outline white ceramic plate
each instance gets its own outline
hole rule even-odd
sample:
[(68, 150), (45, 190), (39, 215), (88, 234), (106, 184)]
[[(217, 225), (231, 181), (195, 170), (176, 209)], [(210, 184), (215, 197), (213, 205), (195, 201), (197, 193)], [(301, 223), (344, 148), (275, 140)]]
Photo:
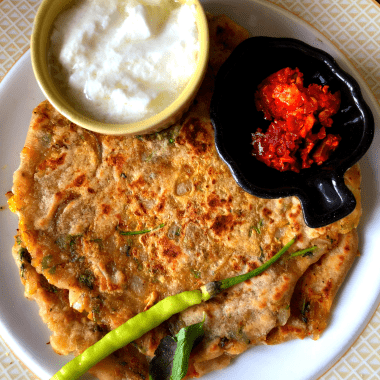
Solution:
[[(236, 359), (233, 364), (224, 370), (210, 374), (205, 379), (232, 379), (249, 380), (254, 379), (313, 380), (325, 373), (348, 349), (363, 330), (379, 304), (380, 278), (378, 269), (380, 238), (380, 175), (378, 163), (380, 140), (378, 129), (380, 122), (380, 110), (375, 98), (348, 60), (320, 33), (290, 13), (265, 1), (227, 0), (204, 0), (206, 11), (218, 14), (224, 13), (248, 29), (254, 35), (297, 38), (326, 51), (335, 57), (338, 63), (358, 81), (366, 100), (373, 112), (377, 128), (373, 145), (361, 162), (363, 177), (362, 191), (363, 203), (363, 214), (360, 230), (360, 249), (361, 253), (340, 292), (327, 330), (318, 341), (307, 340), (290, 342), (277, 346), (253, 348)], [(23, 363), (41, 379), (48, 380), (68, 359), (55, 355), (48, 344), (49, 331), (39, 318), (36, 304), (25, 300), (17, 269), (10, 254), (17, 225), (17, 218), (7, 209), (0, 212), (0, 334)], [(23, 146), (33, 108), (44, 99), (32, 74), (29, 52), (20, 59), (0, 85), (0, 206), (7, 206), (4, 194), (12, 188), (12, 175), (19, 165), (19, 154)]]

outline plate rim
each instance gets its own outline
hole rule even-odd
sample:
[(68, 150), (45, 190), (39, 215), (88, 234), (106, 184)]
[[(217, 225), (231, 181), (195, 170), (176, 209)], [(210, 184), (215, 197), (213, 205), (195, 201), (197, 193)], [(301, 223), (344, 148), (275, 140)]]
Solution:
[[(312, 25), (299, 17), (290, 11), (281, 7), (281, 6), (266, 0), (249, 0), (249, 2), (259, 4), (272, 10), (276, 13), (280, 13), (284, 17), (288, 18), (304, 27), (315, 35), (321, 35), (323, 38), (323, 43), (330, 46), (329, 47), (340, 54), (339, 58), (355, 71), (355, 79), (359, 81), (361, 88), (366, 87), (365, 95), (372, 99), (370, 106), (374, 114), (380, 115), (380, 105), (378, 101), (364, 78), (354, 63), (343, 53), (339, 47), (329, 40), (328, 37), (318, 30)], [(28, 60), (30, 61), (30, 48), (27, 51), (23, 53), (17, 61), (8, 72), (0, 83), (0, 97), (2, 94), (5, 88), (14, 78), (17, 72), (21, 70)], [(374, 315), (379, 305), (372, 305), (372, 311), (360, 332), (357, 333), (355, 338), (347, 349), (336, 358), (324, 372), (325, 373), (335, 365), (355, 343), (367, 326)], [(31, 373), (35, 376), (38, 376), (26, 365), (24, 360), (20, 360), (21, 363), (28, 368)], [(3, 328), (3, 323), (0, 319), (0, 328), (1, 336), (4, 337)], [(13, 353), (17, 351), (7, 343), (7, 347), (9, 347)], [(20, 354), (14, 354), (19, 360)], [(319, 378), (324, 375), (322, 374), (317, 377)]]

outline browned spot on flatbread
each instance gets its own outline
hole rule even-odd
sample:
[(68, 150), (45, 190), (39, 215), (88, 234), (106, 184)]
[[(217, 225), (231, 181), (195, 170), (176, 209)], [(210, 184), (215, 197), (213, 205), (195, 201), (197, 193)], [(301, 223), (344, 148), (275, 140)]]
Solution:
[(36, 130), (41, 128), (41, 125), (43, 125), (50, 122), (50, 117), (41, 111), (40, 113), (34, 112), (35, 115), (38, 115), (35, 120), (35, 122), (32, 126), (33, 129), (37, 129)]
[(329, 298), (331, 289), (332, 289), (332, 284), (331, 280), (329, 280), (326, 282), (326, 286), (322, 289), (322, 294), (327, 298)]
[(165, 236), (166, 237), (164, 237), (160, 239), (160, 243), (162, 250), (162, 255), (170, 262), (182, 255), (182, 251), (180, 247), (175, 244)]
[(147, 210), (143, 203), (142, 202), (138, 202), (138, 205), (141, 211), (145, 214), (147, 214)]
[(138, 188), (143, 186), (147, 183), (146, 182), (142, 176), (138, 176), (140, 177), (136, 180), (130, 183), (129, 186), (132, 188)]
[(252, 262), (252, 261), (248, 263), (249, 271), (251, 271), (259, 267), (259, 264), (256, 262)]
[(57, 200), (58, 201), (64, 197), (64, 193), (62, 192), (57, 192), (55, 195), (55, 196)]
[(208, 204), (211, 208), (215, 207), (219, 207), (224, 205), (225, 203), (226, 205), (226, 200), (221, 198), (215, 194), (211, 194), (208, 198)]
[(153, 265), (151, 269), (153, 274), (165, 274), (166, 271), (165, 270), (164, 266), (161, 264), (156, 264), (154, 265)]
[(272, 215), (272, 211), (269, 209), (268, 208), (264, 207), (262, 211), (263, 215), (266, 217), (268, 217)]
[(192, 176), (194, 174), (194, 170), (190, 165), (186, 164), (184, 164), (182, 168), (182, 171), (186, 173), (188, 176)]
[(274, 301), (275, 300), (279, 300), (286, 294), (289, 289), (290, 285), (290, 279), (288, 278), (284, 278), (285, 282), (282, 283), (280, 287), (277, 288), (273, 296)]
[(296, 232), (300, 231), (301, 229), (301, 227), (299, 223), (295, 222), (294, 221), (293, 227), (293, 231)]
[(124, 156), (120, 153), (115, 155), (107, 157), (107, 162), (110, 166), (114, 166), (121, 170), (126, 160)]
[(336, 269), (339, 270), (339, 268), (343, 265), (345, 260), (345, 256), (343, 255), (338, 255), (337, 258), (338, 262), (336, 266)]
[(41, 170), (45, 170), (49, 167), (52, 171), (53, 170), (57, 169), (57, 167), (64, 164), (67, 153), (63, 153), (60, 157), (56, 158), (50, 158), (44, 161), (40, 164), (38, 165), (38, 169)]
[(188, 143), (193, 149), (193, 153), (197, 155), (201, 155), (206, 153), (210, 149), (212, 142), (212, 137), (209, 132), (207, 128), (205, 128), (204, 123), (200, 119), (192, 117), (186, 121), (184, 125), (181, 130), (180, 135), (177, 139), (177, 142), (182, 145)]
[(233, 262), (232, 266), (235, 271), (241, 271), (243, 266), (247, 264), (247, 258), (241, 255), (238, 255), (237, 260), (238, 261)]
[(184, 217), (185, 211), (186, 210), (176, 210), (177, 217), (178, 219), (182, 219)]
[(234, 216), (230, 214), (228, 215), (220, 215), (216, 217), (214, 222), (211, 227), (211, 228), (214, 232), (217, 235), (221, 235), (223, 232), (232, 231), (235, 225)]
[(166, 201), (166, 197), (164, 196), (162, 196), (159, 201), (158, 205), (156, 207), (157, 212), (160, 212), (164, 210)]
[(102, 214), (108, 215), (109, 214), (111, 210), (111, 206), (107, 204), (102, 204), (101, 206), (102, 210)]
[(297, 206), (296, 210), (292, 213), (290, 213), (289, 217), (295, 219), (300, 215), (302, 211), (301, 206), (302, 205), (297, 205)]
[(79, 187), (83, 185), (85, 181), (86, 177), (86, 176), (87, 175), (83, 174), (75, 178), (75, 179), (72, 184), (73, 187)]

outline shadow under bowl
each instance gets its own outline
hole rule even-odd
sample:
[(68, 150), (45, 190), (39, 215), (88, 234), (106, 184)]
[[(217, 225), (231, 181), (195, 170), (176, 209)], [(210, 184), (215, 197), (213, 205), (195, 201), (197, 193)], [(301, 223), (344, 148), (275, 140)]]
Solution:
[[(248, 193), (263, 198), (278, 198), (297, 195), (301, 203), (306, 224), (310, 227), (317, 228), (330, 224), (350, 214), (356, 206), (355, 198), (344, 182), (344, 173), (361, 158), (370, 147), (374, 133), (374, 122), (372, 113), (362, 96), (358, 83), (338, 66), (334, 58), (325, 52), (310, 46), (298, 40), (287, 38), (253, 37), (240, 44), (227, 60), (218, 73), (210, 110), (211, 118), (215, 131), (215, 142), (218, 153), (227, 164), (238, 184)], [(254, 96), (259, 84), (270, 75), (285, 67), (298, 68), (304, 75), (304, 86), (314, 83), (325, 86), (333, 93), (340, 89), (341, 95), (341, 105), (337, 114), (333, 116), (333, 125), (326, 132), (340, 135), (342, 139), (338, 147), (322, 165), (313, 164), (309, 169), (301, 169), (300, 173), (289, 171), (282, 172), (269, 167), (252, 156), (252, 135), (259, 127), (264, 131), (268, 128), (270, 121), (265, 120), (262, 112), (256, 110)]]

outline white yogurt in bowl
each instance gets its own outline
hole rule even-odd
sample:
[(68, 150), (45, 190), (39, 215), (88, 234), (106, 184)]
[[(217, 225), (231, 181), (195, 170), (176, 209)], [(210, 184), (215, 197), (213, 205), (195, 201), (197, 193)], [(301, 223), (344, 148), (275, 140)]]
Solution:
[(196, 19), (195, 5), (173, 0), (82, 0), (76, 2), (70, 8), (59, 14), (53, 25), (48, 53), (48, 62), (49, 70), (59, 90), (77, 110), (100, 122), (111, 123), (132, 123), (145, 119), (162, 111), (176, 99), (186, 86), (197, 67), (200, 47)]

